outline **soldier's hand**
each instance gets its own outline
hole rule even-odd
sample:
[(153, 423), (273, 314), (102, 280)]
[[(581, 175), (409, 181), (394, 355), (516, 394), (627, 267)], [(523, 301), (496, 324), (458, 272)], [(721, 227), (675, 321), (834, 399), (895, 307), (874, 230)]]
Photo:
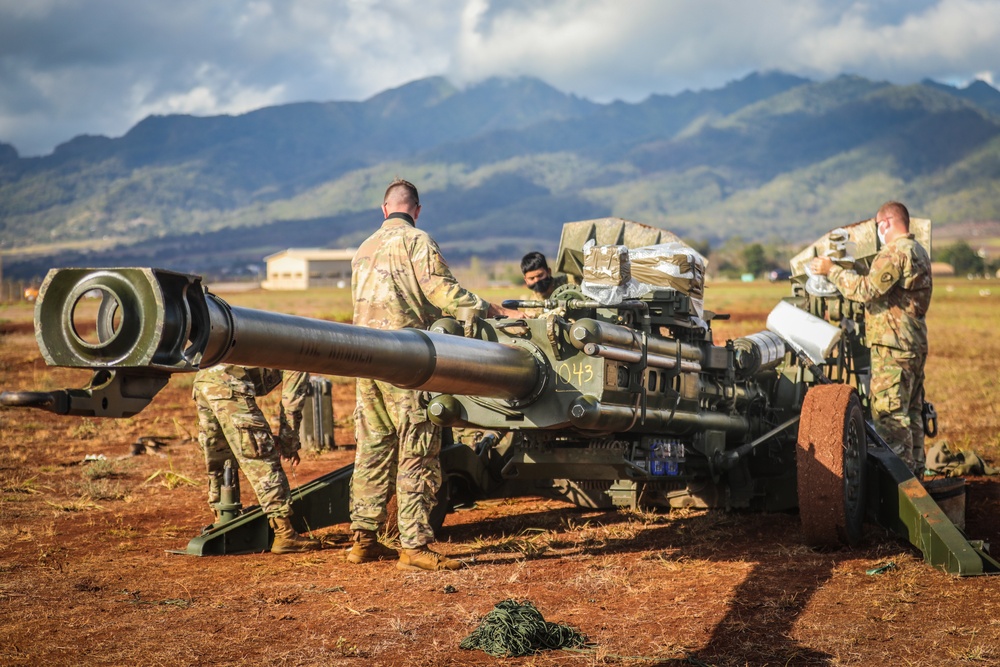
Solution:
[(288, 463), (291, 468), (295, 468), (300, 462), (300, 457), (297, 451), (289, 455), (281, 455), (282, 459), (288, 462)]
[(503, 317), (513, 319), (528, 319), (528, 316), (523, 312), (519, 310), (506, 308), (490, 303), (487, 315), (489, 317)]

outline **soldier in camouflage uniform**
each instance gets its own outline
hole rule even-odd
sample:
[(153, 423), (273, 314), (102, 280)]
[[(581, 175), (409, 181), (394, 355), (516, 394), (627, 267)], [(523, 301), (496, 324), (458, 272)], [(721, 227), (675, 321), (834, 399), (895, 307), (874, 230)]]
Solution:
[[(539, 300), (548, 299), (558, 287), (567, 284), (568, 280), (566, 275), (553, 276), (544, 254), (537, 251), (533, 251), (526, 254), (522, 259), (520, 265), (525, 284), (534, 294), (522, 297), (521, 300)], [(524, 309), (524, 312), (530, 317), (540, 317), (545, 313), (542, 308)]]
[(902, 460), (920, 477), (925, 469), (924, 432), (922, 413), (924, 398), (924, 368), (928, 350), (925, 316), (931, 302), (932, 280), (929, 255), (909, 231), (910, 218), (905, 206), (897, 202), (886, 202), (875, 217), (879, 238), (884, 245), (874, 259), (866, 276), (834, 264), (826, 256), (812, 259), (809, 267), (813, 273), (828, 276), (846, 298), (866, 304), (866, 337), (872, 353), (870, 396), (871, 408), (876, 430)]
[[(199, 423), (199, 443), (205, 455), (209, 481), (208, 502), (213, 506), (220, 501), (220, 486), (227, 461), (235, 470), (240, 469), (251, 485), (275, 535), (271, 553), (289, 553), (320, 549), (320, 541), (300, 536), (291, 526), (290, 487), (281, 463), (283, 457), (293, 466), (298, 465), (300, 444), (298, 430), (309, 381), (307, 373), (221, 364), (201, 370), (195, 376), (193, 394), (197, 407)], [(278, 436), (273, 436), (270, 427), (254, 397), (270, 394), (280, 383), (283, 387), (279, 418), (280, 424)], [(239, 498), (238, 474), (234, 477), (235, 499)]]
[(528, 253), (522, 258), (520, 266), (525, 283), (528, 288), (537, 294), (536, 298), (543, 299), (549, 298), (555, 289), (567, 283), (567, 277), (563, 275), (554, 277), (545, 257), (541, 252), (534, 251)]
[[(429, 519), (442, 479), (440, 462), (441, 432), (426, 416), (427, 394), (363, 378), (357, 381), (357, 406), (355, 414), (357, 450), (351, 490), (351, 526), (355, 541), (347, 557), (353, 563), (398, 558), (398, 568), (428, 570), (457, 569), (461, 563), (428, 549), (435, 537)], [(382, 329), (416, 328), (425, 329), (443, 314), (454, 314), (458, 308), (472, 308), (488, 315), (519, 316), (523, 314), (493, 306), (458, 285), (431, 236), (414, 226), (421, 210), (417, 189), (408, 181), (396, 180), (386, 190), (382, 208), (385, 219), (381, 227), (360, 245), (352, 263), (352, 294), (354, 305), (353, 324)], [(401, 550), (400, 554), (379, 542), (376, 535), (387, 517), (387, 503), (396, 490)]]

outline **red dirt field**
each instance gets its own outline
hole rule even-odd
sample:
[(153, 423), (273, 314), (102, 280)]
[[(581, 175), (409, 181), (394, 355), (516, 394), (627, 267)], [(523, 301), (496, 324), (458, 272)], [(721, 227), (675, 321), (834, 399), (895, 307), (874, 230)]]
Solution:
[[(188, 376), (175, 378), (143, 414), (124, 420), (70, 418), (29, 410), (0, 410), (0, 665), (664, 665), (1000, 665), (1000, 577), (956, 578), (929, 567), (916, 550), (869, 525), (862, 549), (821, 552), (806, 547), (796, 514), (751, 514), (684, 510), (661, 514), (586, 510), (536, 498), (485, 502), (447, 517), (437, 548), (468, 564), (460, 572), (401, 572), (388, 562), (353, 566), (344, 560), (347, 525), (321, 529), (324, 551), (299, 555), (260, 554), (201, 558), (174, 554), (209, 521)], [(542, 652), (526, 658), (497, 659), (458, 646), (494, 605), (508, 598), (532, 601), (548, 621), (570, 624), (590, 639), (584, 650)], [(83, 386), (87, 373), (44, 366), (28, 325), (14, 321), (0, 328), (0, 389), (48, 389)], [(984, 477), (969, 479), (967, 523), (969, 536), (1000, 545), (1000, 481)], [(352, 449), (306, 454), (291, 483), (298, 485), (352, 461)], [(354, 383), (340, 380), (334, 385), (338, 444), (349, 445)], [(133, 443), (145, 435), (160, 438), (165, 446), (132, 456)], [(865, 572), (890, 562), (896, 566), (876, 576)], [(254, 502), (246, 484), (243, 503)]]

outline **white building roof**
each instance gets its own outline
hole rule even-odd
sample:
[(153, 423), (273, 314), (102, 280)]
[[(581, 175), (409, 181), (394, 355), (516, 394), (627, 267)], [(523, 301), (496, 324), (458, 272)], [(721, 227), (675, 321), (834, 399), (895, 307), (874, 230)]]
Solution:
[(338, 249), (310, 248), (290, 248), (265, 257), (264, 260), (268, 261), (282, 257), (297, 258), (308, 260), (352, 260), (356, 252), (356, 248)]

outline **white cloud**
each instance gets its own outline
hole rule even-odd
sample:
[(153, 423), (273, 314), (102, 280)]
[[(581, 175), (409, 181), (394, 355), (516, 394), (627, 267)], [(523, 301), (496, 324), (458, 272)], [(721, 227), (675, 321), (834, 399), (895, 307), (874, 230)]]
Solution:
[(905, 84), (928, 77), (945, 81), (994, 80), (1000, 61), (1000, 4), (992, 0), (760, 0), (742, 3), (729, 0), (285, 0), (245, 0), (222, 3), (197, 0), (0, 0), (0, 141), (10, 142), (27, 154), (40, 154), (79, 133), (119, 135), (150, 113), (240, 113), (268, 105), (305, 100), (360, 99), (419, 78), (442, 73), (460, 83), (497, 75), (532, 75), (561, 89), (597, 100), (641, 100), (650, 94), (720, 86), (755, 70), (777, 69), (817, 79), (848, 72)]
[[(972, 80), (980, 80), (985, 82), (994, 87), (998, 86), (997, 85), (994, 78), (994, 73), (990, 71), (985, 71), (981, 72), (977, 72), (972, 78)], [(972, 82), (969, 80), (965, 80), (961, 82), (963, 85)]]
[(1000, 63), (997, 57), (1000, 53), (1000, 4), (981, 0), (943, 0), (919, 11), (914, 11), (895, 22), (878, 24), (862, 13), (852, 13), (838, 23), (823, 27), (812, 38), (799, 41), (795, 49), (796, 59), (817, 73), (832, 74), (848, 70), (872, 77), (901, 82), (912, 82), (926, 77), (944, 78), (961, 71), (970, 76), (985, 64)]

